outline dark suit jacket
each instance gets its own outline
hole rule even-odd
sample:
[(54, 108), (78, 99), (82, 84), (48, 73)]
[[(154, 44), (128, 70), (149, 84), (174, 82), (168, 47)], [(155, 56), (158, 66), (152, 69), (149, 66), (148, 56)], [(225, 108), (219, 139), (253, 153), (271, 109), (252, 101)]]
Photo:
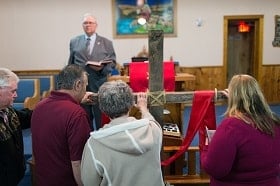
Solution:
[[(88, 77), (89, 79), (88, 91), (90, 91), (97, 92), (100, 86), (106, 81), (107, 81), (107, 76), (111, 71), (113, 66), (115, 66), (116, 61), (116, 57), (112, 42), (106, 38), (98, 35), (97, 33), (96, 36), (96, 40), (94, 44), (93, 50), (90, 56), (87, 55), (86, 50), (86, 40), (85, 35), (81, 35), (71, 39), (70, 44), (70, 51), (69, 64), (77, 64), (82, 66), (85, 67), (85, 68), (89, 75)], [(108, 59), (113, 61), (113, 63), (107, 64), (105, 66), (102, 70), (98, 71), (97, 72), (84, 64), (88, 61), (99, 61), (104, 59)]]

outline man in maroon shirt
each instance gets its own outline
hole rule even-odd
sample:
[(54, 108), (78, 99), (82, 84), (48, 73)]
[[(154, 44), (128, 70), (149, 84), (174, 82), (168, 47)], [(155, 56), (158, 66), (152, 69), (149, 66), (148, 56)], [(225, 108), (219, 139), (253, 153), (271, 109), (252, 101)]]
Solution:
[(63, 186), (82, 185), (80, 177), (80, 162), (84, 146), (89, 136), (90, 131), (89, 124), (89, 119), (86, 113), (80, 104), (88, 95), (86, 91), (86, 87), (88, 83), (87, 74), (83, 69), (77, 65), (67, 65), (59, 74), (57, 80), (58, 91), (52, 91), (49, 97), (39, 102), (35, 109), (34, 109), (31, 121), (32, 143), (35, 162), (35, 176), (36, 184), (42, 186)]

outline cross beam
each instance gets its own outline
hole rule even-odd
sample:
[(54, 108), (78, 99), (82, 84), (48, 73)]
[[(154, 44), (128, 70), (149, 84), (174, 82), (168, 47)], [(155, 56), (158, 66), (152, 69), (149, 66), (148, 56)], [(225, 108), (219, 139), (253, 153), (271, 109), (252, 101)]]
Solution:
[[(160, 97), (158, 97), (159, 101), (158, 103), (157, 100), (153, 100), (153, 98), (154, 96), (149, 95), (149, 102), (151, 106), (163, 103), (177, 103), (188, 104), (192, 104), (193, 97), (194, 95), (194, 91), (185, 91), (181, 92), (166, 92)], [(227, 100), (227, 97), (221, 92), (223, 91), (217, 91), (215, 97), (213, 101), (218, 102), (222, 102)]]

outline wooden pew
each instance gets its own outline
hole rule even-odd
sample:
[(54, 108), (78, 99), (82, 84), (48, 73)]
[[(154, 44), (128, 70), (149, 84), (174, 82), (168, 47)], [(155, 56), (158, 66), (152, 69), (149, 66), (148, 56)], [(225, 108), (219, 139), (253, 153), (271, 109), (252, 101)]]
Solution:
[(43, 78), (42, 76), (41, 81), (41, 82), (45, 80), (46, 82), (46, 80), (49, 81), (44, 83), (48, 84), (45, 89), (41, 89), (41, 97), (42, 99), (48, 97), (51, 91), (55, 89), (55, 76), (53, 75), (51, 75), (49, 76), (44, 79)]
[(14, 101), (13, 107), (17, 109), (29, 108), (29, 109), (33, 110), (40, 99), (40, 84), (39, 79), (20, 79), (18, 84), (18, 88), (17, 93), (18, 96)]
[(22, 79), (39, 79), (40, 83), (40, 95), (41, 99), (45, 98), (45, 97), (49, 96), (50, 92), (55, 89), (55, 75), (20, 75), (19, 78)]

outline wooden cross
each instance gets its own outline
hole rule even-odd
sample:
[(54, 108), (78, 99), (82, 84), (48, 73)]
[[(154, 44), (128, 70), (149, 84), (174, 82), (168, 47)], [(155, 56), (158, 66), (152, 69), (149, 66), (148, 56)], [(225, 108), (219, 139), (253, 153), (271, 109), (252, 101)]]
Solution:
[[(163, 112), (164, 108), (164, 104), (173, 103), (182, 103), (180, 104), (188, 103), (188, 104), (192, 103), (194, 93), (193, 91), (177, 92), (164, 92), (163, 84), (163, 38), (164, 38), (162, 30), (150, 30), (149, 33), (149, 98), (149, 106), (150, 104), (149, 110), (156, 120), (160, 124), (162, 128), (164, 124), (163, 118), (164, 114)], [(227, 98), (219, 91), (217, 91), (216, 96), (216, 100), (224, 100)], [(163, 140), (163, 145), (161, 151), (161, 158), (164, 159), (164, 154), (163, 147), (165, 143)], [(165, 175), (166, 169), (162, 168), (162, 174)]]
[[(164, 124), (163, 117), (164, 104), (169, 103), (188, 103), (188, 104), (192, 103), (193, 96), (194, 92), (193, 91), (179, 92), (164, 92), (163, 83), (163, 43), (164, 35), (162, 30), (150, 30), (149, 33), (149, 103), (150, 107), (149, 109), (151, 113), (155, 118), (162, 126)], [(222, 101), (226, 100), (226, 98), (221, 91), (217, 91), (216, 100)]]

